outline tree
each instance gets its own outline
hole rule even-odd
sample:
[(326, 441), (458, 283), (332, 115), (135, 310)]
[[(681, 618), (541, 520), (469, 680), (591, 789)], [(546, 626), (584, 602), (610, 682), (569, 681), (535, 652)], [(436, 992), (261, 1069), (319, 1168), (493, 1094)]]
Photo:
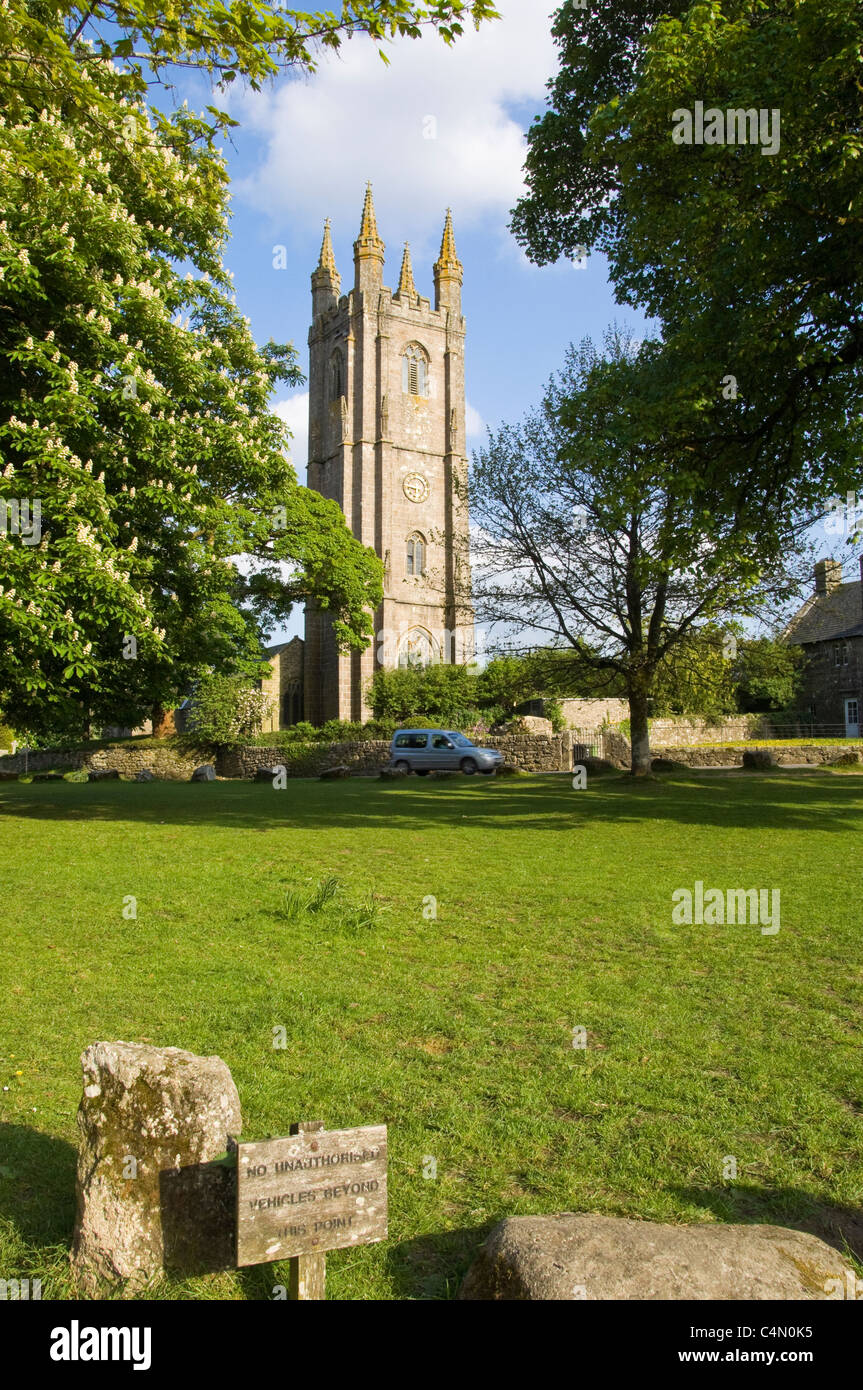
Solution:
[(684, 715), (720, 722), (726, 716), (737, 712), (734, 659), (738, 646), (739, 624), (729, 623), (725, 628), (709, 623), (695, 629), (672, 647), (663, 661), (658, 665), (652, 693), (651, 712), (653, 717)]
[(809, 517), (792, 513), (762, 536), (752, 531), (746, 510), (732, 517), (712, 509), (713, 494), (693, 473), (688, 458), (677, 455), (665, 434), (663, 403), (653, 401), (644, 386), (652, 357), (650, 344), (638, 348), (616, 331), (607, 335), (605, 360), (589, 342), (569, 351), (563, 372), (549, 384), (542, 406), (517, 426), (503, 426), (475, 456), (468, 493), (474, 529), (474, 601), (478, 618), (506, 634), (521, 633), (522, 646), (550, 641), (568, 652), (577, 673), (586, 668), (621, 679), (629, 702), (633, 775), (650, 772), (648, 713), (659, 670), (674, 650), (705, 624), (723, 625), (787, 601), (808, 572), (794, 573), (794, 561), (803, 554), (801, 536)]
[(741, 641), (734, 665), (734, 671), (739, 707), (744, 712), (767, 713), (781, 711), (794, 711), (802, 685), (807, 659), (804, 649), (773, 638), (763, 637)]
[(360, 32), (379, 42), (434, 27), (447, 42), (494, 12), (486, 0), (437, 0), (429, 7), (406, 0), (347, 3), (338, 15), (296, 12), (243, 0), (226, 8), (217, 0), (192, 0), (168, 10), (151, 0), (102, 0), (82, 6), (46, 0), (14, 0), (0, 9), (0, 211), (0, 452), (0, 707), (23, 729), (85, 725), (93, 718), (136, 722), (153, 706), (171, 702), (207, 669), (255, 676), (261, 672), (261, 632), (307, 598), (329, 613), (341, 647), (365, 647), (382, 589), (377, 556), (353, 540), (337, 505), (299, 487), (284, 454), (288, 433), (267, 406), (274, 383), (301, 381), (293, 348), (272, 343), (259, 350), (236, 306), (221, 256), (226, 238), (226, 171), (215, 140), (235, 123), (213, 105), (200, 117), (182, 107), (169, 115), (145, 105), (149, 89), (183, 68), (199, 68), (224, 84), (242, 76), (255, 88), (280, 68), (312, 71), (319, 53)]
[[(789, 490), (802, 507), (824, 506), (828, 494), (857, 486), (863, 409), (863, 225), (859, 163), (861, 147), (859, 68), (860, 20), (857, 0), (724, 0), (711, 4), (672, 0), (596, 0), (587, 11), (568, 0), (554, 18), (561, 67), (550, 88), (549, 110), (528, 131), (527, 194), (514, 210), (513, 230), (532, 258), (542, 264), (585, 247), (606, 253), (619, 300), (640, 306), (662, 326), (665, 387), (671, 401), (685, 402), (690, 448), (703, 472), (726, 485), (729, 507), (760, 505), (766, 518)], [(760, 126), (756, 143), (733, 142), (677, 144), (674, 130), (685, 133), (681, 115), (701, 101), (706, 111), (763, 111), (779, 140), (775, 153), (763, 153)]]
[[(448, 45), (461, 35), (466, 21), (478, 23), (498, 16), (489, 0), (432, 0), (427, 4), (409, 0), (345, 0), (338, 12), (301, 12), (258, 0), (237, 0), (229, 6), (218, 0), (183, 0), (182, 6), (167, 6), (164, 0), (97, 0), (93, 3), (70, 3), (66, 0), (38, 0), (34, 7), (42, 16), (62, 22), (70, 42), (90, 39), (95, 58), (141, 72), (143, 67), (162, 81), (175, 69), (197, 68), (210, 74), (223, 85), (243, 76), (255, 90), (282, 69), (313, 72), (322, 51), (336, 51), (355, 34), (364, 34), (381, 44), (397, 36), (417, 38), (425, 27), (434, 28)], [(385, 48), (380, 48), (381, 59), (388, 61)]]
[(272, 700), (261, 690), (242, 678), (209, 673), (196, 684), (187, 723), (187, 731), (192, 737), (217, 746), (227, 747), (245, 742), (260, 732), (264, 720), (272, 711)]

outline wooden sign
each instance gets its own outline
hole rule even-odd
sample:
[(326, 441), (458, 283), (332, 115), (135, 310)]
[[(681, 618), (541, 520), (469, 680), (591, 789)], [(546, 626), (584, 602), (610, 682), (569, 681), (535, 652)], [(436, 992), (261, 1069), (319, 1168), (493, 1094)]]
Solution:
[(242, 1267), (384, 1240), (387, 1235), (387, 1131), (385, 1125), (334, 1131), (297, 1125), (299, 1132), (288, 1137), (238, 1145), (237, 1162), (238, 1181), (237, 1264)]

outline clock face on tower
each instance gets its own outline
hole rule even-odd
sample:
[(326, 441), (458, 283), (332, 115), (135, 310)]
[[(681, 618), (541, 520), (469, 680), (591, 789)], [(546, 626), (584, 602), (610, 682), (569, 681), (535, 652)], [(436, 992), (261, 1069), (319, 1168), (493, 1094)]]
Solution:
[(412, 472), (405, 477), (403, 483), (403, 490), (407, 498), (415, 503), (424, 502), (429, 496), (429, 483), (423, 475), (417, 472)]

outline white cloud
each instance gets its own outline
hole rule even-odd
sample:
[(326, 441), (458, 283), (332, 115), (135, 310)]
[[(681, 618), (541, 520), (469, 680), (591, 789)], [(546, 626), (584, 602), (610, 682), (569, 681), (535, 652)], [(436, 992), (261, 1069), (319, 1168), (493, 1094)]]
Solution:
[(400, 240), (435, 239), (445, 206), (452, 206), (457, 227), (488, 214), (505, 215), (522, 190), (525, 113), (508, 110), (513, 103), (528, 102), (538, 111), (544, 106), (545, 83), (556, 67), (546, 0), (503, 0), (503, 19), (466, 32), (450, 49), (433, 33), (418, 40), (399, 40), (388, 48), (391, 66), (384, 66), (373, 43), (358, 36), (344, 46), (341, 57), (324, 57), (318, 72), (306, 81), (291, 81), (264, 93), (245, 93), (235, 114), (265, 142), (264, 158), (253, 176), (234, 185), (235, 192), (277, 219), (308, 227), (331, 215), (337, 240), (342, 243), (356, 235), (365, 180), (373, 181), (380, 232), (396, 254)]
[(290, 456), (299, 480), (303, 482), (308, 459), (308, 424), (309, 396), (308, 392), (301, 392), (275, 403), (272, 408), (274, 413), (282, 419), (291, 431)]
[(478, 410), (469, 403), (471, 402), (466, 402), (465, 426), (465, 430), (467, 438), (485, 435), (486, 426), (484, 421)]

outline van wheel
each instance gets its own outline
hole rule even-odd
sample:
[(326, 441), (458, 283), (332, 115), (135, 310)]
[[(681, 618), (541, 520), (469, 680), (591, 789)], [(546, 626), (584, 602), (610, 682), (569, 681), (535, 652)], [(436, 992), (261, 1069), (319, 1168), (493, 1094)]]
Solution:
[(471, 758), (463, 758), (460, 764), (461, 772), (467, 775), (474, 775), (477, 771), (477, 764), (475, 760)]
[(399, 772), (403, 772), (406, 774), (410, 774), (410, 764), (405, 760), (397, 760), (393, 766), (395, 771)]

